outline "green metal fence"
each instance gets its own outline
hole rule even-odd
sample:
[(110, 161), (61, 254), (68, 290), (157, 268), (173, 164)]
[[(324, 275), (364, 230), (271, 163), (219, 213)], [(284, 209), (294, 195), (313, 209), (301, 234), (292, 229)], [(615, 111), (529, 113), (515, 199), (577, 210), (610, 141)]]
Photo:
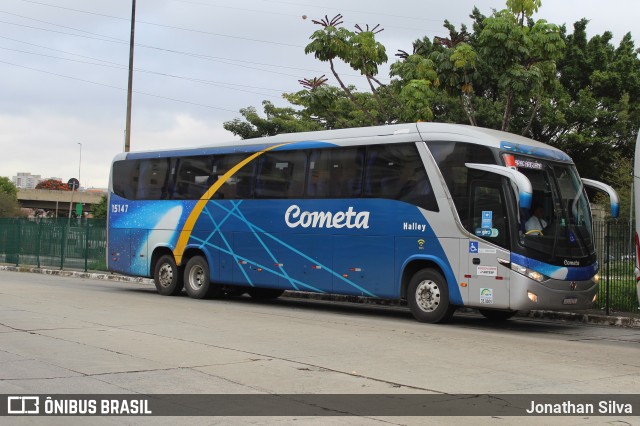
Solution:
[(594, 223), (594, 234), (600, 269), (601, 278), (598, 299), (598, 307), (608, 314), (613, 311), (626, 312), (638, 312), (639, 306), (634, 268), (636, 254), (634, 240), (634, 225), (632, 221), (599, 221)]
[[(106, 270), (106, 225), (104, 220), (90, 219), (61, 219), (0, 219), (0, 263), (60, 269), (98, 270)], [(595, 240), (599, 260), (601, 280), (597, 307), (607, 312), (639, 312), (634, 271), (635, 253), (633, 238), (633, 226), (631, 222), (613, 221), (594, 222)]]
[(105, 220), (95, 219), (69, 219), (65, 218), (51, 219), (25, 219), (1, 218), (0, 223), (0, 262), (17, 265), (27, 265), (41, 267), (61, 269), (100, 270), (106, 270), (106, 225)]

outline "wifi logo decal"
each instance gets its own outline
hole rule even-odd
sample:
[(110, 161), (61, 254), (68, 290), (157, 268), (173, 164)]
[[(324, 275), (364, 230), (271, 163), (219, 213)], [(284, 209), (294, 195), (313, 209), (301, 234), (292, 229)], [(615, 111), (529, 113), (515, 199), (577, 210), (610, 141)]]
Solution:
[(423, 250), (424, 248), (425, 240), (423, 239), (418, 239), (417, 242), (418, 242), (418, 246), (419, 250)]

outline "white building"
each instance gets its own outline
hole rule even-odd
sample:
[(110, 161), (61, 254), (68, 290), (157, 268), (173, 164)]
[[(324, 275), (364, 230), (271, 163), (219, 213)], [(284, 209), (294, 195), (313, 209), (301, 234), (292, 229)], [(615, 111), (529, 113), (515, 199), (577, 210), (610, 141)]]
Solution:
[(43, 180), (41, 175), (33, 175), (28, 172), (18, 172), (16, 176), (12, 177), (12, 180), (16, 187), (22, 189), (34, 189), (38, 183)]

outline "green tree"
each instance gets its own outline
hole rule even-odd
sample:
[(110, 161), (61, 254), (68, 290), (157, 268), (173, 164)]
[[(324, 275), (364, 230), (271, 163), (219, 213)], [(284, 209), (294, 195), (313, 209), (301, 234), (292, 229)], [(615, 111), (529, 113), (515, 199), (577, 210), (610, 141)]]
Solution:
[(92, 213), (94, 218), (99, 219), (106, 219), (107, 217), (107, 199), (107, 195), (103, 195), (99, 203), (92, 206)]
[(22, 215), (21, 213), (20, 206), (16, 198), (5, 192), (0, 192), (0, 217), (17, 217)]
[[(615, 188), (619, 195), (620, 211), (619, 220), (624, 221), (632, 219), (630, 216), (630, 206), (632, 201), (631, 188), (633, 180), (633, 163), (630, 159), (624, 158), (618, 158), (616, 162), (616, 167), (607, 170), (602, 178), (606, 182)], [(609, 197), (600, 193), (596, 193), (595, 202), (606, 206), (605, 211), (609, 212)]]
[[(292, 104), (301, 108), (299, 112), (301, 120), (314, 122), (316, 126), (327, 129), (345, 128), (366, 125), (370, 123), (362, 110), (356, 106), (341, 88), (324, 84), (327, 80), (322, 77), (309, 80), (307, 79), (299, 81), (305, 88), (295, 93), (286, 93), (282, 96)], [(354, 86), (349, 86), (353, 96), (363, 105), (373, 109), (377, 108), (371, 94), (357, 92)]]
[(245, 121), (238, 118), (224, 123), (224, 128), (243, 139), (255, 138), (267, 136), (272, 136), (281, 133), (292, 133), (304, 131), (320, 130), (322, 127), (318, 123), (311, 119), (304, 113), (291, 108), (282, 108), (274, 106), (270, 101), (263, 101), (263, 106), (266, 117), (262, 118), (253, 106), (239, 110)]
[[(363, 114), (366, 118), (367, 122), (361, 124), (381, 124), (380, 111), (372, 110), (354, 94), (353, 88), (346, 85), (336, 70), (335, 61), (339, 59), (366, 77), (374, 96), (378, 96), (372, 82), (378, 72), (378, 66), (388, 60), (384, 46), (375, 40), (375, 34), (377, 26), (370, 30), (364, 31), (357, 25), (358, 32), (349, 31), (342, 26), (342, 15), (338, 14), (330, 20), (327, 16), (320, 20), (312, 20), (313, 23), (322, 27), (311, 35), (311, 42), (305, 48), (305, 54), (314, 54), (315, 58), (323, 62), (328, 62), (333, 75), (348, 98)], [(382, 105), (378, 98), (378, 106)]]
[(22, 216), (19, 203), (17, 197), (18, 190), (11, 180), (6, 177), (0, 177), (0, 217), (13, 217)]
[(518, 20), (520, 25), (523, 25), (525, 18), (530, 18), (541, 6), (541, 0), (507, 0), (506, 4), (508, 9), (515, 15)]
[(9, 178), (5, 177), (0, 177), (0, 193), (4, 193), (9, 195), (15, 198), (17, 197), (18, 189), (15, 185)]
[(588, 21), (584, 19), (575, 23), (573, 34), (563, 34), (566, 45), (564, 58), (558, 61), (559, 83), (552, 89), (550, 100), (539, 111), (539, 116), (532, 126), (531, 137), (549, 143), (567, 152), (574, 159), (582, 176), (601, 180), (608, 170), (622, 167), (621, 161), (632, 159), (637, 133), (640, 123), (640, 49), (636, 49), (630, 35), (625, 35), (617, 48), (611, 43), (612, 34), (608, 32), (588, 39), (586, 30)]
[[(503, 106), (502, 120), (498, 128), (505, 131), (509, 130), (515, 110), (519, 107), (531, 117), (536, 113), (546, 88), (555, 77), (557, 60), (561, 58), (565, 46), (559, 27), (542, 20), (532, 21), (527, 13), (511, 10), (504, 10), (495, 13), (484, 20), (477, 39), (478, 43), (477, 50), (481, 57), (479, 61), (483, 66), (481, 72), (484, 78), (499, 96), (499, 104)], [(524, 121), (526, 127), (515, 129), (518, 133), (528, 133), (532, 118)], [(524, 25), (522, 16), (527, 16), (528, 25)]]

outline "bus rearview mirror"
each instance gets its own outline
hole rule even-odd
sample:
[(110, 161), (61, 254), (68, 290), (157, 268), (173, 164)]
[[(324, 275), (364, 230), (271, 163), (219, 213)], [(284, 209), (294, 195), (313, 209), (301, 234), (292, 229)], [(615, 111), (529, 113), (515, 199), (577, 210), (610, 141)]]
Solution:
[(617, 218), (619, 215), (619, 197), (616, 191), (610, 186), (601, 182), (589, 179), (581, 178), (582, 182), (584, 186), (590, 187), (599, 190), (608, 194), (610, 199), (611, 215), (613, 218)]
[(518, 196), (520, 207), (526, 209), (530, 209), (532, 202), (532, 185), (528, 178), (520, 172), (511, 168), (498, 165), (471, 163), (465, 163), (465, 166), (472, 169), (475, 169), (497, 174), (507, 177), (515, 184), (518, 189)]

